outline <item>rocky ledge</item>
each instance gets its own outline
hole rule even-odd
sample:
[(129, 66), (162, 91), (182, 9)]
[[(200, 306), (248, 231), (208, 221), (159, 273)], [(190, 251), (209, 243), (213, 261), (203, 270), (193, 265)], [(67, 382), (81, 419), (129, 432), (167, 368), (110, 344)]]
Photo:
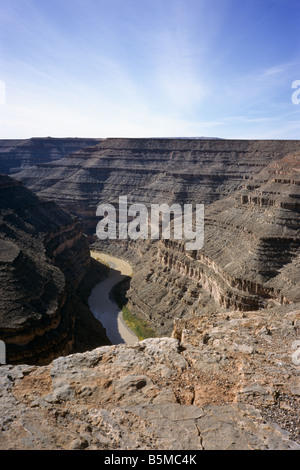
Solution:
[(221, 450), (275, 450), (300, 449), (299, 401), (300, 397), (300, 342), (299, 338), (300, 310), (290, 310), (281, 318), (270, 312), (234, 312), (205, 317), (189, 322), (176, 320), (172, 337), (152, 338), (130, 345), (102, 346), (91, 351), (58, 358), (46, 366), (10, 365), (0, 367), (0, 420), (1, 438), (0, 449), (98, 449)]

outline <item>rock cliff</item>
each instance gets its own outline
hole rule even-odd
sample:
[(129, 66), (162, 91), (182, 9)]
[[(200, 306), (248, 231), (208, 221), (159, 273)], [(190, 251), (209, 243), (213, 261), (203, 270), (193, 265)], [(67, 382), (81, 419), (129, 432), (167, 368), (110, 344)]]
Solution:
[(42, 163), (54, 161), (63, 157), (72, 152), (77, 151), (84, 147), (92, 146), (100, 142), (102, 139), (72, 138), (36, 138), (16, 140), (0, 140), (0, 173), (11, 174), (38, 163)]
[(119, 195), (128, 195), (128, 202), (153, 203), (202, 203), (206, 205), (223, 197), (240, 187), (243, 182), (259, 172), (269, 164), (300, 148), (300, 141), (266, 141), (179, 139), (106, 139), (91, 148), (86, 148), (56, 161), (38, 165), (14, 174), (15, 178), (20, 180), (33, 191), (44, 198), (55, 201), (81, 218), (86, 229), (94, 234), (97, 221), (96, 210), (99, 203), (118, 203)]
[(85, 308), (77, 297), (78, 289), (86, 279), (91, 263), (88, 244), (78, 220), (57, 206), (54, 202), (41, 200), (19, 183), (7, 176), (0, 175), (0, 288), (1, 292), (0, 315), (0, 338), (6, 343), (8, 363), (44, 363), (61, 354), (71, 353), (74, 343), (74, 334), (75, 312)]
[(173, 318), (188, 315), (201, 315), (203, 309), (213, 312), (218, 307), (243, 311), (283, 306), (300, 302), (300, 220), (299, 216), (300, 180), (300, 152), (296, 152), (269, 164), (266, 168), (243, 183), (241, 188), (207, 206), (205, 210), (205, 240), (203, 249), (193, 252), (185, 251), (185, 241), (169, 240), (162, 240), (141, 252), (135, 267), (135, 271), (128, 296), (133, 310), (151, 319), (162, 334), (170, 334)]
[[(299, 175), (300, 141), (267, 141), (175, 139), (107, 139), (92, 148), (87, 148), (52, 163), (38, 165), (15, 175), (34, 191), (49, 200), (54, 200), (81, 218), (87, 233), (94, 234), (97, 222), (96, 209), (100, 202), (118, 203), (119, 195), (128, 195), (128, 202), (155, 203), (203, 203), (205, 207), (205, 241), (203, 249), (193, 253), (185, 251), (183, 242), (164, 240), (154, 243), (137, 243), (133, 250), (124, 250), (124, 256), (136, 265), (128, 296), (132, 310), (152, 321), (159, 334), (171, 334), (173, 318), (201, 313), (204, 306), (209, 312), (219, 307), (244, 311), (299, 302), (299, 229)], [(101, 244), (95, 246), (117, 252), (120, 244)]]

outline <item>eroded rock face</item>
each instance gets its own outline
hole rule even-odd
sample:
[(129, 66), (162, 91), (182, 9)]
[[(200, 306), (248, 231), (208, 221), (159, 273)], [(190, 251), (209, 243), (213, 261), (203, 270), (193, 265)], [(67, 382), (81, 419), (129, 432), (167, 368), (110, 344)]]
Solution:
[(176, 139), (106, 139), (92, 148), (85, 148), (62, 159), (44, 164), (40, 164), (15, 174), (15, 178), (22, 180), (24, 184), (40, 196), (55, 201), (73, 212), (82, 219), (86, 229), (93, 234), (97, 225), (96, 210), (100, 203), (118, 203), (119, 195), (128, 195), (128, 202), (153, 203), (200, 203), (209, 204), (227, 195), (241, 186), (244, 181), (259, 172), (271, 162), (279, 159), (292, 152), (300, 149), (300, 141), (267, 141)]
[(78, 220), (60, 208), (53, 202), (42, 201), (27, 189), (9, 177), (0, 175), (0, 298), (0, 337), (7, 345), (7, 363), (25, 362), (44, 363), (61, 354), (66, 354), (72, 351), (74, 339), (74, 327), (76, 303), (72, 301), (80, 284), (86, 275), (90, 265), (89, 247)]
[(300, 302), (299, 286), (300, 282), (300, 226), (299, 209), (300, 187), (300, 152), (295, 152), (269, 165), (231, 194), (216, 201), (205, 207), (204, 247), (200, 250), (192, 252), (185, 250), (185, 241), (167, 240), (145, 244), (144, 248), (136, 247), (137, 258), (128, 296), (131, 308), (142, 316), (149, 318), (161, 334), (169, 334), (172, 327), (172, 318), (179, 317), (201, 315), (203, 310), (213, 312), (220, 307), (226, 310), (237, 309), (243, 311), (288, 305)]
[(52, 162), (64, 157), (68, 154), (79, 150), (86, 147), (95, 145), (101, 141), (100, 139), (70, 138), (36, 138), (17, 140), (12, 140), (0, 139), (0, 173), (11, 174), (38, 163)]
[[(298, 368), (291, 359), (293, 345), (292, 320), (299, 316), (299, 312), (290, 312), (285, 319), (286, 324), (284, 330), (274, 331), (269, 321), (267, 325), (271, 330), (271, 336), (263, 331), (265, 318), (248, 316), (242, 319), (238, 312), (230, 320), (220, 317), (213, 328), (209, 327), (208, 318), (196, 327), (208, 331), (209, 339), (206, 343), (194, 327), (192, 332), (177, 324), (173, 335), (180, 333), (181, 341), (175, 338), (153, 338), (131, 345), (105, 346), (86, 353), (57, 358), (47, 366), (1, 366), (0, 371), (1, 390), (0, 413), (1, 440), (0, 449), (120, 449), (200, 450), (261, 449), (300, 449), (298, 408), (300, 392), (295, 383), (299, 375)], [(277, 341), (285, 337), (284, 348), (278, 348)], [(224, 325), (231, 321), (231, 329)], [(257, 373), (253, 378), (254, 366)]]
[[(205, 237), (203, 249), (193, 253), (185, 251), (184, 242), (164, 240), (154, 243), (137, 243), (123, 249), (125, 257), (136, 266), (128, 295), (131, 309), (153, 323), (159, 334), (171, 334), (173, 318), (199, 314), (204, 309), (212, 312), (219, 307), (244, 311), (299, 302), (299, 259), (300, 254), (299, 197), (299, 179), (300, 141), (255, 141), (176, 139), (106, 139), (91, 149), (86, 149), (50, 164), (36, 166), (16, 175), (35, 192), (68, 208), (80, 217), (88, 234), (94, 233), (97, 224), (96, 209), (100, 202), (117, 204), (120, 195), (128, 195), (128, 202), (155, 203), (205, 203)], [(98, 248), (117, 253), (123, 250), (119, 244), (97, 243)]]

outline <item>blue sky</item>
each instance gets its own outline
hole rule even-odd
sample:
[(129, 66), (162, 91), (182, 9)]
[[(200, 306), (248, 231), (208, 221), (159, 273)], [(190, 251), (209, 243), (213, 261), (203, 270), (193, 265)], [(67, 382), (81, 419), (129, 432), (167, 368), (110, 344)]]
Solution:
[(300, 79), (300, 0), (0, 0), (0, 138), (28, 138), (33, 136), (74, 137), (186, 137), (202, 136), (227, 138), (300, 139), (300, 106), (292, 103), (292, 82)]

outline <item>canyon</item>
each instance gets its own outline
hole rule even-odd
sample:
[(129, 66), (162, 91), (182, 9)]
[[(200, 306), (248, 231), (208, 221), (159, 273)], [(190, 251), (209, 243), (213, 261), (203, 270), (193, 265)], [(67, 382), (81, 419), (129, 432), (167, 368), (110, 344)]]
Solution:
[[(40, 197), (54, 201), (80, 218), (86, 233), (99, 249), (118, 252), (134, 265), (135, 272), (128, 295), (131, 310), (152, 321), (159, 334), (172, 334), (173, 318), (200, 313), (205, 308), (212, 311), (219, 307), (244, 311), (299, 302), (299, 162), (300, 150), (299, 141), (254, 141), (210, 139), (106, 139), (93, 147), (85, 148), (56, 161), (38, 165), (13, 175)], [(104, 203), (118, 204), (119, 195), (127, 195), (128, 205), (136, 202), (148, 205), (154, 203), (205, 204), (205, 241), (203, 249), (196, 252), (185, 251), (183, 243), (174, 240), (144, 241), (121, 243), (100, 241), (95, 238), (97, 205)]]
[[(1, 273), (2, 277), (0, 338), (7, 343), (11, 361), (0, 367), (2, 388), (2, 448), (24, 448), (175, 449), (300, 449), (299, 403), (300, 397), (300, 141), (203, 139), (114, 139), (93, 141), (56, 159), (50, 154), (27, 168), (12, 164), (6, 166), (11, 177), (1, 175)], [(118, 197), (126, 195), (129, 203), (205, 204), (204, 246), (201, 250), (187, 251), (184, 239), (134, 240), (99, 240), (95, 235), (98, 205), (103, 203), (118, 204)], [(100, 323), (95, 322), (84, 299), (94, 283), (105, 278), (108, 269), (91, 259), (89, 250), (108, 253), (129, 262), (133, 269), (125, 299), (130, 312), (151, 324), (157, 336), (134, 344), (111, 345)]]

